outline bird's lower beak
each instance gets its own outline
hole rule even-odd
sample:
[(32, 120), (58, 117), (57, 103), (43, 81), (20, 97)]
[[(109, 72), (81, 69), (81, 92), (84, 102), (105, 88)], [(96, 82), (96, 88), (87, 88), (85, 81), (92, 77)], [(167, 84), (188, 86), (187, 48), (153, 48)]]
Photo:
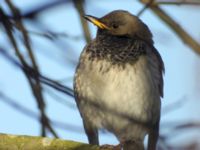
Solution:
[(105, 29), (109, 30), (109, 27), (100, 21), (98, 21), (100, 20), (95, 17), (89, 15), (85, 15), (84, 18), (92, 23), (101, 29)]

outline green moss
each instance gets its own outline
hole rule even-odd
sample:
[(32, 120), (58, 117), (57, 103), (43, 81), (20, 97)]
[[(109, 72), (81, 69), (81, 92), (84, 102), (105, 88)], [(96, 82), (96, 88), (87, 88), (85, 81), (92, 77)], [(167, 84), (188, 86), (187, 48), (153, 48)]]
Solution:
[(12, 135), (0, 134), (0, 150), (98, 150), (99, 148), (98, 146), (94, 146), (82, 143), (72, 141), (68, 141), (59, 139), (54, 139), (41, 137), (27, 136), (16, 136)]

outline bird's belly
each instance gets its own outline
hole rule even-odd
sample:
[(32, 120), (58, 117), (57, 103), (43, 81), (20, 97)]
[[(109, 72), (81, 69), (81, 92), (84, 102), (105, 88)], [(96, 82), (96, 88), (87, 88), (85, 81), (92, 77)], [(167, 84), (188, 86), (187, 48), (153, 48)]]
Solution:
[[(81, 73), (83, 77), (81, 82), (82, 95), (85, 99), (80, 102), (82, 114), (86, 116), (91, 122), (95, 126), (99, 128), (105, 128), (109, 130), (121, 138), (128, 137), (132, 137), (137, 135), (141, 136), (138, 138), (143, 138), (146, 133), (146, 131), (141, 127), (140, 123), (148, 122), (152, 120), (153, 114), (152, 109), (158, 110), (161, 108), (152, 108), (156, 106), (160, 107), (158, 94), (156, 92), (154, 84), (152, 80), (151, 73), (148, 69), (145, 62), (142, 58), (133, 65), (127, 64), (123, 67), (116, 66), (112, 66), (109, 62), (101, 62), (97, 65), (91, 64), (91, 66), (85, 66), (85, 69)], [(131, 132), (125, 132), (125, 130), (130, 131)], [(156, 102), (159, 105), (155, 105)]]

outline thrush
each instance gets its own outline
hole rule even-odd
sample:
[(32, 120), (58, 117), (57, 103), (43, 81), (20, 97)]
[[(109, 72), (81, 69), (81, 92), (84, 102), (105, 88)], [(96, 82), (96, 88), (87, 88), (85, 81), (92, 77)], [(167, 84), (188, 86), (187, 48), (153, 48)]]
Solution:
[(105, 129), (114, 134), (121, 144), (124, 150), (144, 150), (144, 138), (148, 133), (148, 149), (152, 150), (156, 149), (156, 145), (159, 133), (159, 127), (161, 103), (161, 98), (163, 95), (163, 79), (164, 65), (160, 55), (154, 46), (152, 38), (152, 34), (147, 26), (139, 18), (124, 10), (116, 10), (100, 18), (88, 15), (84, 17), (98, 27), (96, 38), (86, 45), (81, 54), (74, 78), (74, 89), (76, 102), (82, 118), (85, 131), (90, 144), (95, 144), (99, 146), (98, 129)]

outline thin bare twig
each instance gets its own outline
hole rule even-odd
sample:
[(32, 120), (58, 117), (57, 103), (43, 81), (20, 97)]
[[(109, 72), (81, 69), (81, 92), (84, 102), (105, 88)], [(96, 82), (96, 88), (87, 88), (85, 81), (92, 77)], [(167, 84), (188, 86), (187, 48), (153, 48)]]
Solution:
[(91, 40), (91, 36), (87, 21), (82, 17), (85, 15), (84, 6), (83, 8), (84, 2), (84, 0), (73, 0), (75, 7), (79, 15), (79, 16), (82, 26), (84, 32), (84, 36), (87, 43), (89, 43)]
[[(25, 46), (28, 52), (29, 56), (30, 59), (33, 67), (36, 71), (36, 72), (40, 72), (39, 71), (37, 64), (35, 60), (35, 57), (33, 53), (32, 54), (32, 49), (31, 49), (29, 37), (20, 17), (21, 15), (19, 9), (14, 6), (10, 0), (6, 0), (7, 4), (12, 12), (13, 16), (14, 16), (19, 19), (14, 21), (15, 25), (20, 29), (23, 36)], [(34, 95), (38, 105), (39, 111), (40, 109), (41, 117), (41, 130), (42, 136), (46, 136), (46, 132), (45, 127), (48, 126), (49, 126), (48, 119), (45, 114), (45, 103), (42, 94), (42, 88), (38, 79), (37, 77), (35, 80), (36, 81), (31, 80), (29, 81), (33, 94)], [(51, 126), (50, 129), (51, 131)]]
[[(42, 88), (40, 84), (40, 82), (38, 78), (34, 79), (34, 80), (30, 78), (29, 74), (25, 71), (27, 70), (23, 70), (28, 80), (33, 93), (37, 101), (39, 109), (41, 113), (42, 134), (44, 137), (45, 135), (45, 127), (47, 127), (52, 134), (56, 137), (58, 137), (57, 135), (51, 126), (47, 117), (44, 110), (45, 106), (45, 105), (42, 94)], [(38, 67), (35, 60), (30, 44), (30, 41), (28, 35), (20, 17), (20, 11), (14, 6), (10, 0), (6, 0), (7, 4), (11, 11), (13, 15), (14, 16), (20, 18), (13, 23), (21, 29), (22, 36), (23, 34), (24, 43), (26, 47), (30, 58), (33, 66), (37, 73), (38, 71), (39, 73)], [(12, 34), (12, 29), (13, 27), (8, 18), (7, 19), (2, 10), (1, 11), (3, 18), (2, 20), (4, 27), (5, 28), (9, 38), (10, 39), (12, 44), (19, 59), (23, 65), (24, 67), (28, 66), (25, 60), (22, 55), (21, 55), (14, 38)], [(6, 27), (8, 23), (9, 25), (10, 26)], [(8, 21), (5, 21), (6, 20)]]
[(162, 109), (162, 116), (167, 114), (173, 111), (179, 109), (177, 108), (181, 108), (182, 105), (186, 103), (186, 96), (184, 96), (182, 97), (171, 104), (170, 104), (166, 106)]
[(63, 93), (71, 97), (74, 97), (73, 92), (73, 90), (68, 87), (61, 84), (60, 83), (53, 80), (41, 74), (36, 74), (36, 71), (35, 73), (34, 69), (27, 65), (25, 68), (23, 65), (22, 65), (16, 60), (11, 56), (2, 48), (0, 46), (0, 54), (2, 54), (2, 56), (3, 56), (10, 62), (15, 66), (27, 73), (31, 78), (35, 78), (35, 76), (39, 76), (40, 82), (46, 85)]
[[(177, 35), (182, 41), (193, 49), (195, 53), (198, 53), (196, 54), (200, 55), (200, 44), (189, 35), (189, 33), (188, 33), (175, 21), (163, 10), (157, 5), (151, 5), (150, 4), (149, 9), (153, 11), (153, 14), (154, 12), (156, 16), (157, 16), (169, 26)], [(142, 3), (142, 0), (141, 1)]]
[(81, 36), (77, 36), (79, 35), (75, 36), (66, 34), (68, 33), (62, 32), (49, 32), (51, 31), (47, 32), (40, 32), (28, 30), (27, 32), (30, 34), (44, 37), (50, 40), (53, 40), (59, 38), (68, 38), (74, 40), (80, 40), (84, 37)]
[(10, 15), (12, 14), (7, 15), (7, 18), (14, 20), (17, 20), (21, 18), (26, 19), (36, 19), (37, 15), (41, 14), (42, 12), (47, 11), (52, 8), (56, 7), (60, 5), (63, 5), (63, 3), (70, 3), (73, 1), (71, 0), (59, 0), (55, 1), (49, 1), (46, 3), (45, 3), (33, 8), (33, 7), (26, 9), (28, 10), (22, 13), (21, 14), (20, 16), (16, 16)]
[[(17, 101), (9, 97), (1, 92), (0, 93), (0, 100), (14, 109), (19, 112), (26, 116), (28, 116), (28, 117), (33, 119), (37, 121), (39, 120), (39, 118), (38, 114), (24, 106), (16, 102)], [(57, 128), (65, 130), (68, 129), (68, 131), (72, 131), (77, 133), (81, 133), (82, 131), (81, 127), (79, 126), (74, 125), (65, 123), (50, 119), (50, 120), (52, 124), (53, 125)]]
[(75, 110), (77, 108), (75, 103), (72, 103), (72, 101), (68, 101), (66, 98), (68, 97), (64, 97), (64, 98), (60, 96), (56, 93), (57, 92), (50, 89), (47, 87), (45, 88), (44, 89), (44, 90), (47, 94), (53, 98), (53, 100), (54, 100), (64, 106), (68, 106), (66, 107), (73, 109), (71, 110)]
[(167, 0), (156, 0), (155, 3), (155, 4), (162, 5), (191, 5), (196, 6), (200, 5), (200, 1), (198, 0), (181, 0), (177, 1), (173, 0), (175, 1)]
[(145, 5), (137, 14), (138, 17), (142, 15), (147, 8), (155, 1), (153, 0), (149, 0), (149, 2), (145, 4)]

